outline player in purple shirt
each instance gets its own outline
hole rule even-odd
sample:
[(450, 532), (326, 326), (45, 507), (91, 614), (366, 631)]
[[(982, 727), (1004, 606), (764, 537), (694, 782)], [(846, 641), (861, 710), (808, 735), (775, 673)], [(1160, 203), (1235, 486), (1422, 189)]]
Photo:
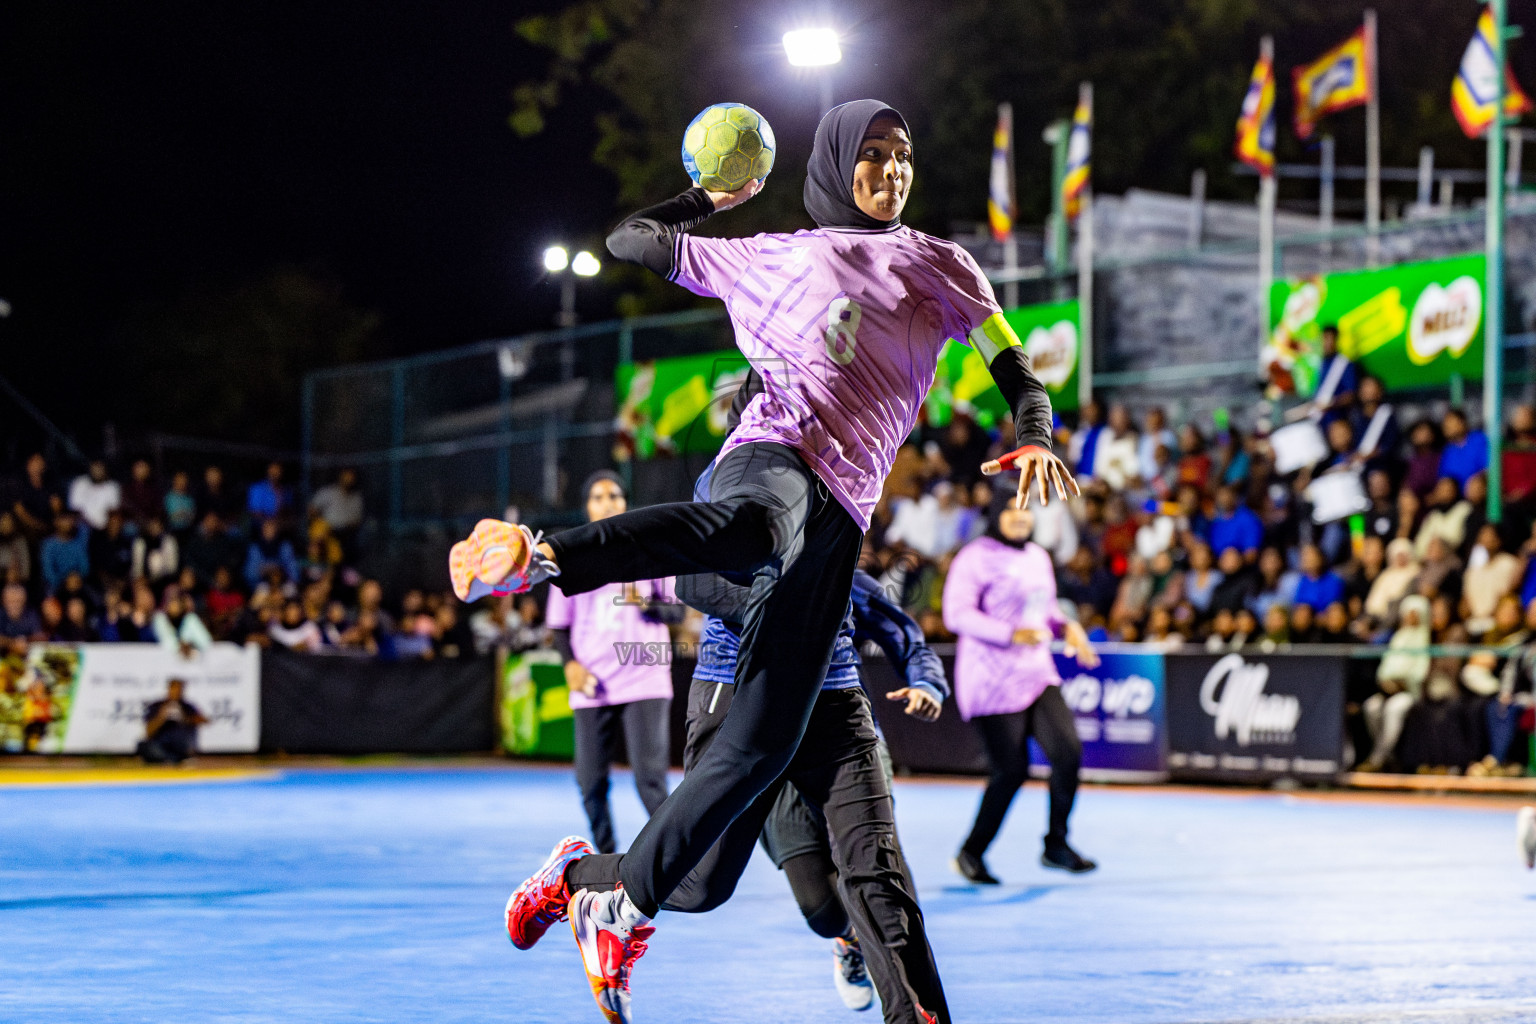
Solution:
[[(552, 922), (569, 913), (597, 1003), (610, 1021), (629, 1020), (629, 973), (654, 929), (650, 920), (726, 829), (787, 767), (805, 732), (848, 601), (855, 562), (873, 509), (897, 450), (911, 432), (946, 338), (960, 338), (978, 349), (1014, 413), (1021, 492), (1034, 483), (1043, 502), (1049, 483), (1062, 499), (1077, 486), (1051, 450), (1051, 404), (977, 265), (958, 245), (901, 226), (900, 216), (913, 183), (913, 147), (902, 115), (877, 100), (861, 100), (829, 110), (818, 127), (805, 186), (805, 204), (818, 229), (740, 239), (703, 239), (687, 234), (712, 214), (751, 198), (761, 182), (727, 195), (696, 188), (626, 219), (609, 237), (610, 252), (726, 302), (740, 347), (766, 382), (716, 466), (709, 501), (652, 506), (540, 540), (525, 527), (485, 520), (449, 556), (455, 589), (466, 600), (497, 589), (520, 590), (550, 577), (569, 595), (614, 582), (694, 573), (735, 572), (751, 582), (731, 713), (714, 742), (623, 855), (588, 855), (578, 841), (564, 842), (511, 899), (508, 920), (516, 945), (531, 945)], [(913, 1007), (914, 1021), (935, 1019), (929, 1010)]]

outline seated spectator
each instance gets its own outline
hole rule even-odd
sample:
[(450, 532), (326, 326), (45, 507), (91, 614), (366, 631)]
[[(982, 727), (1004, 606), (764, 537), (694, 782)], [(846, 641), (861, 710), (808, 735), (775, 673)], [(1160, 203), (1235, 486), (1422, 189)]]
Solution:
[(1223, 608), (1217, 611), (1213, 618), (1210, 633), (1205, 642), (1205, 648), (1208, 653), (1217, 654), (1241, 648), (1241, 642), (1236, 640), (1237, 633), (1236, 620), (1231, 610)]
[(1294, 600), (1297, 605), (1309, 607), (1313, 613), (1322, 612), (1328, 605), (1344, 599), (1344, 581), (1328, 567), (1321, 549), (1316, 544), (1308, 544), (1302, 548), (1300, 563), (1301, 575), (1296, 587)]
[(1263, 539), (1263, 523), (1253, 511), (1241, 503), (1238, 488), (1230, 483), (1218, 489), (1216, 499), (1216, 515), (1210, 520), (1207, 530), (1210, 545), (1213, 550), (1222, 551), (1228, 548), (1237, 548), (1248, 564), (1256, 564)]
[(1487, 472), (1489, 460), (1488, 441), (1483, 431), (1470, 431), (1466, 416), (1461, 410), (1452, 408), (1442, 419), (1445, 441), (1438, 468), (1439, 477), (1452, 479), (1458, 486), (1463, 487), (1471, 477)]
[(131, 576), (135, 579), (146, 579), (152, 586), (160, 586), (178, 575), (180, 568), (180, 552), (176, 537), (166, 530), (165, 521), (161, 515), (155, 514), (145, 519), (142, 531), (132, 542), (131, 555)]
[(15, 516), (22, 531), (33, 541), (39, 541), (47, 535), (58, 514), (65, 511), (62, 498), (47, 474), (47, 461), (41, 453), (33, 453), (27, 460), (22, 478), (16, 483), (10, 510)]
[(1089, 605), (1100, 615), (1107, 615), (1114, 603), (1119, 584), (1113, 575), (1099, 565), (1091, 549), (1080, 546), (1073, 554), (1067, 565), (1058, 571), (1057, 578), (1059, 596), (1068, 600), (1075, 606)]
[(1265, 653), (1270, 653), (1290, 647), (1290, 609), (1283, 604), (1273, 603), (1264, 610), (1263, 627), (1264, 632), (1259, 644), (1261, 650)]
[(160, 610), (152, 619), (152, 629), (157, 643), (167, 650), (177, 652), (184, 658), (190, 658), (212, 646), (213, 639), (206, 626), (191, 607), (191, 603), (178, 587), (172, 586), (166, 589)]
[(1140, 475), (1138, 455), (1138, 436), (1128, 411), (1123, 405), (1117, 403), (1110, 408), (1106, 427), (1098, 439), (1093, 466), (1093, 478), (1104, 482), (1113, 490), (1123, 490)]
[(1235, 635), (1231, 642), (1231, 649), (1240, 649), (1258, 641), (1261, 635), (1261, 628), (1257, 619), (1251, 611), (1245, 607), (1238, 610), (1234, 616), (1236, 631)]
[(1382, 538), (1367, 533), (1358, 543), (1356, 556), (1348, 562), (1344, 570), (1339, 573), (1345, 581), (1345, 603), (1352, 617), (1357, 617), (1362, 613), (1364, 602), (1376, 580), (1386, 568), (1386, 546)]
[(145, 738), (138, 746), (137, 752), (144, 762), (155, 764), (164, 763), (179, 764), (196, 753), (198, 728), (209, 721), (197, 707), (184, 699), (184, 680), (170, 679), (165, 699), (147, 705), (144, 714)]
[(41, 639), (45, 642), (52, 643), (65, 642), (64, 603), (57, 596), (49, 594), (42, 599), (39, 605), (39, 615), (41, 622)]
[(191, 492), (188, 474), (184, 471), (178, 471), (173, 475), (171, 485), (163, 500), (163, 511), (166, 525), (169, 531), (179, 539), (185, 540), (198, 521), (197, 504)]
[(1439, 428), (1433, 421), (1423, 420), (1410, 427), (1409, 440), (1412, 452), (1403, 485), (1421, 499), (1427, 497), (1442, 475), (1440, 471), (1442, 440)]
[(152, 467), (147, 460), (141, 458), (133, 461), (127, 483), (122, 487), (121, 509), (130, 523), (143, 523), (163, 512), (161, 490), (154, 480)]
[[(1055, 566), (1066, 565), (1078, 549), (1080, 541), (1077, 527), (1070, 504), (1066, 502), (1052, 501), (1044, 505), (1032, 504), (1031, 508), (1035, 513), (1035, 528), (1032, 541), (1049, 553)], [(957, 530), (954, 550), (975, 537), (966, 537), (964, 530)], [(981, 529), (985, 530), (985, 513), (987, 506), (981, 506), (979, 518)]]
[(894, 517), (886, 533), (886, 543), (904, 544), (925, 558), (937, 559), (956, 551), (960, 541), (960, 528), (963, 511), (955, 497), (954, 486), (947, 481), (938, 481), (928, 492), (916, 500), (900, 498), (893, 505)]
[(1189, 570), (1184, 577), (1184, 595), (1196, 612), (1203, 614), (1210, 609), (1215, 590), (1224, 581), (1224, 574), (1215, 567), (1210, 546), (1197, 540), (1189, 548)]
[(1218, 613), (1225, 610), (1233, 615), (1233, 627), (1237, 628), (1236, 617), (1258, 594), (1258, 583), (1254, 570), (1245, 565), (1244, 557), (1237, 547), (1229, 546), (1222, 551), (1217, 566), (1222, 577), (1212, 591), (1208, 610)]
[(383, 588), (377, 580), (366, 579), (358, 587), (356, 598), (358, 613), (356, 619), (360, 620), (365, 613), (371, 614), (373, 620), (372, 627), (388, 634), (395, 633), (395, 623), (393, 617), (383, 608)]
[(275, 643), (289, 650), (307, 653), (317, 653), (323, 645), (323, 637), (319, 626), (307, 616), (301, 603), (296, 600), (288, 600), (283, 606), (279, 620), (269, 626), (268, 633)]
[(475, 641), (467, 623), (461, 619), (457, 605), (445, 600), (434, 612), (433, 654), (437, 657), (452, 658), (467, 657), (474, 653)]
[(197, 493), (198, 519), (203, 520), (209, 512), (216, 512), (224, 523), (237, 523), (245, 510), (244, 504), (234, 490), (225, 480), (221, 466), (210, 465), (205, 468), (202, 482)]
[(254, 520), (261, 521), (275, 520), (287, 513), (290, 507), (290, 497), (288, 489), (282, 482), (283, 470), (279, 462), (270, 462), (267, 468), (265, 478), (251, 485), (248, 491), (246, 510)]
[(1343, 602), (1337, 601), (1327, 606), (1323, 612), (1314, 635), (1314, 642), (1322, 644), (1341, 645), (1351, 644), (1355, 639), (1349, 631), (1350, 620), (1347, 608)]
[(1176, 650), (1182, 647), (1188, 638), (1176, 628), (1173, 609), (1165, 606), (1159, 606), (1152, 609), (1148, 616), (1145, 635), (1142, 642), (1155, 646), (1163, 650)]
[(1407, 539), (1397, 538), (1387, 546), (1387, 564), (1372, 584), (1363, 604), (1363, 612), (1375, 627), (1380, 627), (1396, 617), (1398, 602), (1408, 595), (1422, 568), (1415, 559), (1412, 545)]
[[(1398, 502), (1391, 477), (1385, 470), (1375, 469), (1367, 472), (1365, 480), (1367, 496), (1372, 504), (1364, 515), (1365, 521), (1366, 536), (1380, 538), (1385, 545), (1396, 537), (1398, 532)], [(1406, 490), (1402, 493), (1412, 496), (1412, 492)]]
[(1311, 605), (1299, 603), (1290, 608), (1289, 636), (1292, 644), (1305, 645), (1317, 642), (1317, 613)]
[[(1372, 452), (1368, 456), (1365, 465), (1367, 473), (1384, 472), (1390, 477), (1395, 477), (1401, 472), (1402, 462), (1399, 455), (1402, 445), (1402, 430), (1389, 410), (1383, 421), (1384, 427)], [(1364, 440), (1378, 412), (1385, 407), (1385, 390), (1381, 381), (1373, 376), (1365, 376), (1361, 378), (1356, 408), (1351, 412), (1351, 421), (1355, 436)]]
[(86, 576), (90, 571), (88, 544), (89, 528), (71, 512), (64, 512), (54, 518), (54, 532), (42, 542), (39, 553), (40, 571), (45, 592), (52, 593), (58, 589), (71, 572)]
[(21, 583), (6, 583), (0, 594), (0, 656), (7, 653), (22, 655), (26, 653), (29, 642), (43, 639), (43, 627), (39, 614), (29, 606), (26, 588)]
[(344, 555), (342, 544), (332, 533), (327, 520), (316, 518), (309, 522), (305, 555), (300, 565), (299, 577), (309, 583), (327, 578), (342, 564)]
[(154, 643), (158, 640), (154, 628), (154, 620), (157, 614), (156, 599), (153, 590), (142, 579), (133, 585), (131, 601), (125, 602), (120, 599), (109, 603), (100, 638), (105, 642)]
[(1300, 574), (1287, 568), (1284, 556), (1278, 548), (1266, 547), (1261, 552), (1258, 565), (1259, 577), (1257, 584), (1258, 594), (1250, 601), (1250, 608), (1262, 621), (1266, 621), (1269, 608), (1278, 604), (1288, 609), (1293, 602), (1300, 580)]
[(127, 533), (122, 510), (114, 509), (107, 514), (105, 527), (90, 534), (87, 545), (89, 563), (98, 583), (104, 587), (114, 582), (122, 583), (129, 578), (133, 563), (133, 540)]
[(1172, 553), (1165, 551), (1153, 558), (1148, 563), (1153, 582), (1152, 591), (1152, 607), (1175, 608), (1185, 600), (1185, 573), (1179, 570), (1173, 559)]
[(1105, 432), (1102, 407), (1097, 399), (1091, 399), (1080, 411), (1078, 428), (1073, 432), (1067, 447), (1066, 461), (1073, 469), (1074, 476), (1081, 481), (1092, 479), (1097, 457), (1097, 450), (1101, 437)]
[(117, 482), (109, 478), (106, 462), (97, 458), (89, 464), (88, 473), (75, 478), (70, 485), (67, 504), (69, 509), (79, 514), (82, 521), (92, 529), (97, 530), (105, 529), (109, 513), (119, 509), (121, 504), (121, 488)]
[(327, 653), (335, 653), (343, 646), (343, 636), (351, 625), (345, 605), (340, 600), (331, 600), (326, 606), (319, 624)]
[(1150, 561), (1173, 547), (1179, 531), (1178, 519), (1165, 513), (1162, 503), (1149, 499), (1141, 506), (1136, 515), (1137, 528), (1135, 536), (1135, 549), (1137, 554)]
[(211, 629), (215, 636), (228, 637), (233, 626), (246, 604), (246, 597), (235, 585), (232, 574), (228, 567), (220, 565), (215, 569), (212, 582), (203, 598)]
[(1513, 593), (1525, 571), (1525, 563), (1504, 549), (1498, 526), (1489, 523), (1479, 530), (1466, 573), (1462, 576), (1461, 613), (1469, 634), (1480, 636), (1493, 626), (1493, 612), (1505, 597)]
[(1321, 413), (1321, 422), (1325, 428), (1342, 417), (1347, 417), (1355, 405), (1359, 375), (1356, 365), (1338, 350), (1339, 331), (1334, 324), (1323, 325), (1320, 337), (1322, 353), (1318, 379), (1320, 390), (1336, 377), (1330, 394), (1316, 398), (1312, 404), (1316, 411)]
[(95, 643), (102, 637), (91, 621), (90, 611), (83, 597), (73, 596), (64, 602), (64, 620), (60, 627), (58, 639), (64, 642), (75, 643)]
[(1510, 754), (1520, 729), (1520, 719), (1533, 702), (1532, 684), (1536, 677), (1536, 645), (1531, 642), (1536, 636), (1536, 603), (1525, 607), (1522, 628), (1507, 639), (1508, 650), (1503, 668), (1499, 676), (1500, 684), (1496, 699), (1489, 701), (1485, 709), (1485, 723), (1488, 739), (1488, 753), (1478, 765), (1479, 771), (1469, 770), (1469, 774), (1488, 775), (1519, 775), (1525, 773), (1522, 765), (1510, 763)]
[(1455, 601), (1460, 597), (1464, 565), (1442, 537), (1436, 536), (1431, 540), (1427, 554), (1420, 566), (1420, 572), (1414, 583), (1414, 590), (1426, 597), (1443, 596), (1451, 603), (1451, 608), (1455, 609)]
[(268, 518), (261, 521), (256, 538), (249, 544), (245, 561), (244, 576), (247, 583), (253, 589), (259, 586), (271, 566), (280, 569), (285, 580), (289, 582), (297, 581), (299, 577), (299, 565), (292, 546), (279, 532), (279, 525), (275, 519)]
[(1536, 408), (1525, 403), (1515, 407), (1510, 416), (1508, 433), (1502, 455), (1502, 485), (1506, 504), (1529, 512), (1536, 499)]
[(26, 538), (19, 529), (14, 512), (0, 510), (0, 584), (11, 583), (27, 584), (31, 581), (32, 571), (30, 548)]
[[(1402, 770), (1441, 774), (1459, 772), (1482, 756), (1481, 717), (1482, 701), (1471, 699), (1461, 685), (1465, 659), (1458, 655), (1442, 654), (1432, 658), (1421, 696), (1410, 709), (1397, 750), (1397, 759)], [(1464, 629), (1458, 623), (1447, 630), (1443, 643), (1463, 646), (1469, 639)]]
[(187, 543), (182, 561), (183, 566), (193, 570), (199, 582), (205, 585), (211, 581), (217, 568), (223, 566), (233, 570), (244, 566), (248, 548), (227, 527), (218, 512), (210, 509), (202, 518), (198, 529)]
[(1178, 481), (1181, 486), (1192, 486), (1204, 493), (1209, 486), (1212, 469), (1212, 459), (1206, 449), (1206, 441), (1200, 430), (1192, 423), (1186, 423), (1181, 429), (1179, 435), (1180, 458), (1178, 464)]
[(1228, 486), (1241, 487), (1248, 481), (1251, 471), (1252, 459), (1241, 433), (1230, 425), (1220, 431), (1217, 436), (1214, 469), (1215, 476), (1219, 484)]

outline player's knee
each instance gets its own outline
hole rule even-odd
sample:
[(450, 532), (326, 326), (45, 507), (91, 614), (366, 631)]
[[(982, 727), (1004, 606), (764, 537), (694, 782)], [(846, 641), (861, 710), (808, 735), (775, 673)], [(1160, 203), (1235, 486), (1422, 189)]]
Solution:
[(832, 894), (817, 907), (812, 908), (801, 905), (801, 909), (807, 924), (814, 933), (823, 938), (836, 938), (846, 935), (850, 926), (849, 918), (836, 894)]

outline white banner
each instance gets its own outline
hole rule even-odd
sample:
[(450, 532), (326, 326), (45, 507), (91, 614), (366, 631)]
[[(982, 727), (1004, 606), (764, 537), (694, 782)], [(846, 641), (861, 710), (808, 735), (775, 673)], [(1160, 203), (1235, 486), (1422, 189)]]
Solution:
[[(95, 644), (33, 647), (28, 660), (34, 671), (51, 662), (57, 676), (73, 667), (74, 680), (61, 742), (55, 725), (41, 747), (47, 753), (134, 753), (138, 742), (144, 739), (144, 710), (149, 704), (165, 698), (169, 679), (182, 679), (185, 683), (184, 698), (210, 720), (198, 730), (197, 750), (210, 753), (256, 752), (260, 733), (260, 648), (219, 643), (187, 659), (153, 644)], [(78, 661), (73, 665), (66, 652), (78, 652)]]

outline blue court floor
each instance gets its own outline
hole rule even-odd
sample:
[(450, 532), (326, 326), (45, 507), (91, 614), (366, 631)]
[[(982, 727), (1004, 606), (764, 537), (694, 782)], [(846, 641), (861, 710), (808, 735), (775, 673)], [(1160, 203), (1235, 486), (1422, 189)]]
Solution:
[[(559, 837), (584, 827), (570, 773), (546, 768), (286, 771), (255, 778), (163, 785), (0, 788), (0, 1022), (598, 1022), (573, 943), (562, 928), (529, 953), (512, 949), (501, 926), (503, 900)], [(1103, 868), (1077, 878), (1046, 872), (1034, 862), (1044, 815), (1044, 791), (1032, 785), (1021, 795), (989, 861), (1006, 885), (986, 891), (967, 887), (946, 865), (980, 794), (977, 781), (899, 783), (898, 815), (957, 1022), (1495, 1022), (1536, 1021), (1536, 878), (1516, 862), (1513, 807), (1184, 790), (1086, 789), (1080, 798), (1074, 838)], [(665, 914), (633, 985), (640, 1024), (876, 1021), (844, 1010), (832, 990), (829, 946), (803, 927), (784, 881), (759, 854), (730, 905), (702, 918)], [(643, 813), (625, 775), (614, 786), (621, 840), (633, 836)]]

